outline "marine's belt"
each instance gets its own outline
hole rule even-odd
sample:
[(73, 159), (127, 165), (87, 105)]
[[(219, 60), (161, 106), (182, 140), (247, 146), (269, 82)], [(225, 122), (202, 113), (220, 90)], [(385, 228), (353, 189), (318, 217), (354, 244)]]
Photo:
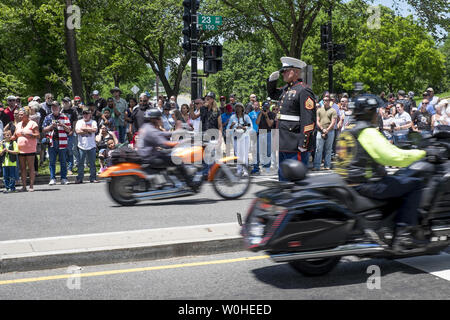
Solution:
[(294, 121), (298, 121), (296, 122), (300, 121), (300, 116), (289, 115), (281, 114), (280, 119), (281, 120)]

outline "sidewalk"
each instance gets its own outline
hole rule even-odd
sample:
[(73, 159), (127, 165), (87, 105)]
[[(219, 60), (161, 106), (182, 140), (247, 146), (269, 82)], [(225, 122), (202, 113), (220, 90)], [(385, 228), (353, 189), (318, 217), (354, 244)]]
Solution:
[(68, 267), (74, 265), (80, 266), (146, 260), (164, 259), (182, 256), (212, 254), (243, 250), (242, 238), (239, 234), (241, 228), (237, 223), (230, 223), (141, 230), (107, 233), (91, 234), (45, 238), (14, 240), (0, 242), (0, 273)]
[[(40, 175), (35, 178), (35, 185), (44, 185), (49, 183), (50, 181), (50, 175)], [(74, 183), (76, 179), (77, 175), (73, 174), (74, 175), (67, 175), (67, 178), (70, 183)], [(89, 173), (85, 173), (84, 182), (84, 183), (88, 182), (89, 184)], [(21, 186), (22, 186), (22, 182), (20, 178), (18, 179), (20, 180), (16, 180), (16, 187)], [(3, 188), (3, 181), (1, 177), (0, 180), (0, 188)], [(105, 180), (104, 178), (100, 178), (97, 174), (97, 180), (100, 181)], [(58, 185), (60, 182), (60, 176), (59, 177), (58, 175), (56, 180)], [(27, 184), (29, 187), (29, 178), (27, 178)]]

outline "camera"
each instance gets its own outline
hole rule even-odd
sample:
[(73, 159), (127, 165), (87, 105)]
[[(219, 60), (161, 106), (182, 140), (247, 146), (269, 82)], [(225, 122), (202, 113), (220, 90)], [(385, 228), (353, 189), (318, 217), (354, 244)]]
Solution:
[(262, 106), (262, 110), (265, 112), (269, 111), (270, 109), (270, 103), (266, 102), (264, 102)]

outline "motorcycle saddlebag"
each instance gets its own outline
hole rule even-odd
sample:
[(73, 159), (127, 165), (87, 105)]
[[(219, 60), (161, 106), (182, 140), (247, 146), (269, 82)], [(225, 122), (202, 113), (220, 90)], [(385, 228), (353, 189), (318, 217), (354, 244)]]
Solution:
[(114, 165), (121, 163), (127, 162), (136, 163), (141, 163), (141, 159), (136, 150), (132, 149), (128, 147), (122, 147), (115, 150), (111, 153), (111, 163)]

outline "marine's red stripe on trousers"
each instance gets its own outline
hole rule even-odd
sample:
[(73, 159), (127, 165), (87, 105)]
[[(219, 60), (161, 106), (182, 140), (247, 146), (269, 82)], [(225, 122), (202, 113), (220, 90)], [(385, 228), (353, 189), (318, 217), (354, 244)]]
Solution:
[(301, 156), (301, 152), (298, 152), (297, 155), (298, 161), (302, 162), (300, 161), (302, 161)]

